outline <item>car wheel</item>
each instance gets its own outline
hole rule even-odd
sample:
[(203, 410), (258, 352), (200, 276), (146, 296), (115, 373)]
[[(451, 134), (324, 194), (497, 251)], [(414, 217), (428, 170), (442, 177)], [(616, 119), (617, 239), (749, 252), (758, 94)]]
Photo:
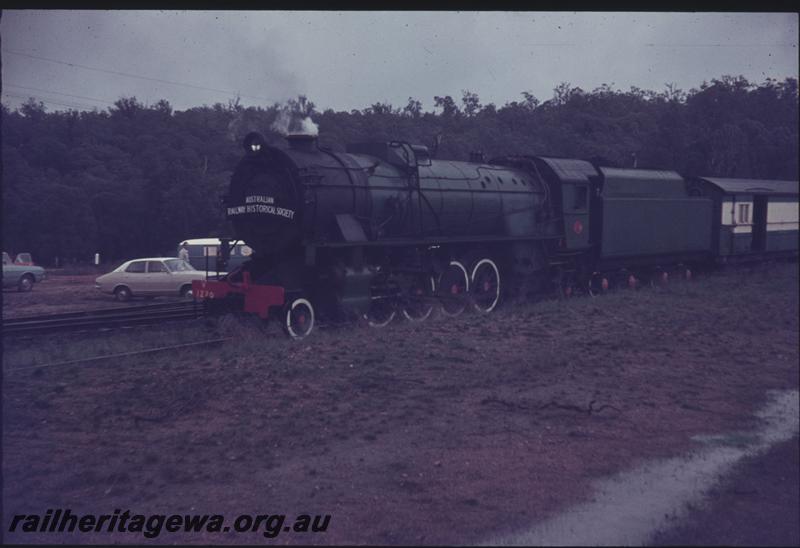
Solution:
[(192, 298), (193, 296), (192, 286), (190, 285), (185, 285), (181, 288), (180, 293), (181, 297), (186, 298)]
[(27, 292), (32, 290), (34, 283), (34, 278), (30, 274), (26, 274), (19, 280), (18, 285), (18, 290), (21, 292)]
[(125, 286), (121, 286), (114, 290), (115, 297), (118, 301), (123, 302), (130, 300), (132, 294), (129, 288)]

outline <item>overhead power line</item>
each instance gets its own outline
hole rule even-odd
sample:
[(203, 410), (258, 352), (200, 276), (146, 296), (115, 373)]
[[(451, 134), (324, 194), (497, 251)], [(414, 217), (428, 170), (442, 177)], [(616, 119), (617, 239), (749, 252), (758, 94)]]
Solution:
[(270, 103), (274, 101), (264, 97), (241, 94), (230, 90), (224, 90), (186, 83), (167, 80), (124, 72), (95, 67), (39, 56), (13, 50), (3, 49), (3, 53), (21, 56), (38, 60), (104, 73), (162, 83), (166, 84), (219, 93), (230, 95), (237, 95), (244, 98), (256, 99)]
[(661, 47), (665, 48), (676, 47), (697, 48), (720, 47), (734, 48), (738, 47), (745, 48), (761, 48), (796, 47), (796, 44), (665, 44), (645, 43), (644, 47)]
[(7, 83), (5, 83), (6, 86), (11, 87), (40, 92), (52, 94), (81, 99), (85, 99), (102, 103), (113, 105), (114, 103), (106, 100), (78, 95), (75, 95), (62, 92), (55, 91), (33, 87)]
[(32, 98), (44, 103), (78, 109), (82, 109), (91, 110), (98, 107), (95, 105), (89, 105), (75, 102), (69, 103), (58, 101), (40, 96), (24, 95), (6, 92), (4, 90), (3, 95), (5, 96), (26, 100)]

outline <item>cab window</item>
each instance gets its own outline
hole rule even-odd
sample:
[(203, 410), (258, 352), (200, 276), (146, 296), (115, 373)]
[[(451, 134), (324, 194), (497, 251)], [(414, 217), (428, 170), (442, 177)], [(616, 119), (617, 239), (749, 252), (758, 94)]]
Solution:
[(145, 273), (145, 262), (141, 261), (131, 263), (126, 269), (126, 272), (131, 273)]
[(588, 191), (587, 186), (583, 185), (575, 185), (574, 188), (574, 198), (573, 209), (578, 210), (585, 210), (587, 206), (588, 200)]

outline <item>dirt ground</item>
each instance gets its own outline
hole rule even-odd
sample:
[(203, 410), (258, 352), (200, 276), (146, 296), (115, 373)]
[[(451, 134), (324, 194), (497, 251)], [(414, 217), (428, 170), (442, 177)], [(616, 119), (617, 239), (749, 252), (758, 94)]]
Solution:
[[(706, 274), (692, 282), (590, 298), (508, 305), (490, 316), (464, 315), (456, 319), (436, 318), (420, 325), (399, 322), (379, 331), (360, 326), (322, 330), (303, 342), (286, 340), (273, 330), (266, 336), (251, 333), (218, 346), (51, 368), (17, 369), (100, 353), (232, 334), (231, 322), (209, 327), (203, 322), (166, 328), (48, 340), (6, 340), (4, 349), (3, 422), (4, 527), (13, 515), (60, 507), (83, 513), (109, 514), (118, 508), (136, 513), (223, 513), (231, 520), (239, 514), (331, 514), (330, 526), (324, 534), (283, 533), (270, 543), (449, 544), (475, 543), (523, 528), (592, 496), (591, 481), (652, 458), (676, 456), (694, 448), (693, 435), (746, 429), (754, 425), (753, 411), (763, 403), (768, 389), (798, 388), (798, 265), (781, 263)], [(8, 542), (144, 542), (139, 534), (5, 534)], [(162, 533), (157, 543), (265, 543), (260, 533)], [(55, 276), (25, 296), (43, 297), (38, 306), (90, 308), (87, 294), (76, 288), (76, 305), (67, 298), (45, 299), (45, 284), (53, 282), (53, 295), (61, 295)], [(7, 300), (4, 292), (3, 317), (10, 317), (30, 303)], [(705, 544), (710, 538), (688, 532), (679, 543)], [(785, 467), (797, 474), (796, 453)], [(786, 515), (798, 516), (796, 498)]]
[[(9, 318), (106, 308), (141, 305), (147, 302), (142, 299), (134, 299), (128, 303), (121, 303), (115, 300), (113, 295), (101, 293), (94, 288), (94, 280), (99, 276), (113, 269), (110, 267), (86, 267), (79, 269), (68, 270), (62, 269), (47, 269), (47, 278), (40, 283), (35, 284), (31, 292), (23, 293), (13, 289), (4, 289), (2, 295), (2, 318)], [(167, 302), (180, 298), (158, 297), (151, 302)]]

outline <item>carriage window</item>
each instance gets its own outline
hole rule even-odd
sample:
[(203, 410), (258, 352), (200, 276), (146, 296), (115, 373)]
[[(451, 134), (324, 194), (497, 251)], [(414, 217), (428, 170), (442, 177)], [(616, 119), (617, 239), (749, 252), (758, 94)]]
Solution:
[(217, 255), (217, 246), (204, 246), (204, 256), (211, 257), (216, 257)]
[(749, 212), (750, 204), (739, 204), (739, 217), (738, 222), (741, 224), (750, 224), (750, 217)]
[(577, 186), (577, 184), (574, 188), (574, 200), (573, 209), (579, 210), (586, 209), (587, 205), (588, 191), (587, 187), (584, 185)]

